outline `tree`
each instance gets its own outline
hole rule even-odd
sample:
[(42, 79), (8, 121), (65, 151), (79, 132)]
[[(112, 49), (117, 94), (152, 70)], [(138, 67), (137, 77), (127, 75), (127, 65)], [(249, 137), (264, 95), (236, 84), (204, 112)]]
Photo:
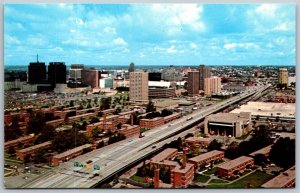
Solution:
[(100, 121), (99, 118), (98, 118), (94, 116), (93, 116), (90, 121), (90, 124), (96, 123)]
[(151, 112), (156, 111), (156, 109), (153, 102), (150, 100), (146, 108), (146, 112)]
[(69, 103), (69, 106), (72, 107), (74, 106), (74, 101), (72, 99)]
[(254, 164), (256, 165), (265, 166), (266, 162), (267, 164), (267, 159), (265, 155), (263, 154), (256, 154), (254, 157)]
[(42, 150), (38, 150), (34, 155), (32, 159), (32, 160), (35, 164), (42, 163), (47, 163), (48, 161), (45, 155), (46, 153), (45, 149), (40, 149)]
[(171, 182), (171, 174), (170, 169), (161, 168), (159, 174), (159, 178), (160, 178), (162, 182), (170, 184)]
[(164, 117), (174, 114), (173, 113), (171, 110), (167, 109), (163, 109), (161, 112), (161, 116)]
[(51, 125), (46, 125), (42, 128), (41, 132), (36, 139), (35, 138), (34, 144), (39, 144), (44, 142), (49, 141), (54, 139), (56, 133), (56, 129)]
[(103, 140), (99, 142), (96, 147), (97, 149), (105, 146), (104, 141)]
[(235, 142), (235, 141), (231, 143), (228, 147), (225, 152), (225, 157), (230, 159), (234, 159), (240, 157), (241, 155), (241, 154), (238, 147), (238, 142)]
[(23, 162), (25, 163), (29, 163), (31, 160), (31, 155), (30, 154), (26, 154), (24, 157)]
[(119, 129), (121, 129), (122, 124), (120, 123), (119, 123), (115, 126)]
[(100, 109), (103, 110), (109, 109), (111, 105), (111, 97), (107, 97), (109, 98), (101, 98), (101, 104)]
[(68, 112), (65, 116), (65, 117), (69, 117), (76, 116), (76, 111), (72, 111)]
[(8, 149), (7, 153), (11, 155), (15, 154), (16, 152), (14, 147), (12, 146), (11, 145)]
[(279, 138), (277, 142), (272, 146), (269, 156), (270, 161), (281, 167), (286, 168), (288, 168), (294, 165), (295, 165), (295, 139), (291, 139), (287, 137), (285, 138)]
[(11, 125), (5, 125), (4, 128), (5, 141), (13, 140), (18, 138), (18, 137), (22, 136), (22, 132), (19, 127), (18, 120), (18, 118), (13, 118)]
[(215, 139), (208, 145), (207, 150), (209, 151), (216, 150), (220, 150), (222, 146), (222, 143), (219, 142)]
[(98, 127), (95, 127), (92, 131), (92, 137), (97, 138), (101, 132)]
[(97, 116), (100, 117), (104, 116), (103, 115), (103, 112), (99, 111), (101, 112), (98, 112)]
[(121, 112), (121, 108), (119, 107), (115, 110), (114, 114), (116, 115), (120, 113)]

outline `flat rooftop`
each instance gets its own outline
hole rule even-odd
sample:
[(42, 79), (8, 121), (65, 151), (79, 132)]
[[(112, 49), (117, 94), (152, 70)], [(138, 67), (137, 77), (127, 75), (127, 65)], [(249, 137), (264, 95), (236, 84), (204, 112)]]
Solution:
[[(250, 113), (246, 113), (243, 111), (244, 112), (236, 113), (222, 113), (212, 114), (206, 117), (209, 121), (223, 122), (228, 123), (239, 121), (248, 121), (250, 116)], [(248, 117), (244, 115), (248, 114)]]
[(24, 152), (22, 153), (26, 152), (36, 149), (37, 149), (51, 145), (53, 143), (50, 141), (48, 141), (37, 145), (31, 146), (30, 147), (19, 150), (17, 151), (20, 152)]
[(224, 152), (222, 151), (215, 150), (202, 154), (199, 155), (190, 159), (189, 160), (189, 161), (200, 162), (207, 159), (212, 157), (215, 156), (222, 154), (224, 154)]
[(296, 172), (295, 167), (294, 165), (293, 167), (280, 174), (269, 181), (262, 185), (263, 188), (281, 188), (285, 186), (285, 185), (293, 180), (295, 180), (295, 176)]
[(282, 103), (264, 102), (248, 102), (247, 104), (243, 105), (239, 108), (233, 110), (231, 113), (247, 112), (251, 112), (252, 115), (269, 116), (271, 116), (271, 114), (276, 117), (277, 116), (291, 118), (295, 118), (296, 106), (296, 104), (294, 103)]
[(174, 148), (168, 148), (158, 154), (152, 158), (150, 160), (154, 162), (161, 162), (161, 161), (166, 159), (167, 157), (176, 152), (178, 152), (178, 150)]
[(213, 140), (210, 138), (196, 137), (190, 137), (186, 139), (185, 140), (185, 141), (196, 142), (201, 142), (199, 143), (204, 142), (210, 142)]
[(186, 163), (186, 167), (185, 168), (179, 167), (174, 168), (174, 170), (173, 171), (177, 173), (184, 173), (184, 174), (192, 168), (194, 167), (194, 165), (189, 163)]
[(92, 144), (84, 144), (86, 145), (79, 146), (75, 148), (71, 149), (60, 154), (55, 155), (53, 158), (60, 159), (68, 156), (78, 152), (86, 148), (88, 148), (92, 147)]
[(16, 143), (24, 141), (35, 137), (31, 136), (24, 136), (26, 137), (21, 137), (14, 140), (8, 141), (4, 143), (5, 146)]
[(241, 164), (251, 160), (253, 160), (253, 158), (245, 156), (241, 156), (241, 157), (235, 159), (228, 162), (226, 162), (216, 167), (227, 170), (232, 169), (240, 165)]
[(253, 157), (254, 156), (258, 154), (263, 154), (264, 155), (269, 153), (271, 149), (272, 145), (268, 145), (270, 146), (267, 146), (254, 152), (250, 154), (249, 155)]

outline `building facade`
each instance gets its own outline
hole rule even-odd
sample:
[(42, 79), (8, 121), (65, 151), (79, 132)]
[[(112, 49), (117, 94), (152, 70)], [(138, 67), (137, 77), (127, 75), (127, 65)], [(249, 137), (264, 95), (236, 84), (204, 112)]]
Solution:
[(240, 137), (250, 132), (252, 128), (251, 123), (251, 113), (246, 112), (243, 112), (239, 113), (219, 113), (210, 115), (205, 118), (204, 123), (204, 132), (205, 134), (216, 135), (222, 135), (227, 136)]
[(92, 87), (90, 88), (99, 88), (99, 80), (101, 77), (101, 75), (99, 71), (94, 69), (83, 69), (81, 72), (81, 78), (82, 84), (84, 84), (90, 86)]
[(199, 90), (203, 90), (204, 92), (204, 79), (206, 78), (210, 78), (211, 76), (211, 72), (210, 68), (205, 66), (205, 64), (204, 66), (203, 64), (199, 66)]
[(229, 178), (232, 176), (240, 174), (238, 173), (243, 173), (245, 169), (250, 168), (252, 168), (254, 165), (254, 159), (250, 157), (245, 156), (241, 156), (241, 157), (235, 159), (228, 162), (222, 163), (222, 164), (217, 166), (218, 172), (218, 176), (221, 177)]
[(204, 93), (205, 95), (209, 95), (216, 94), (221, 92), (221, 78), (217, 77), (213, 77), (209, 78), (205, 78), (204, 81)]
[(288, 84), (288, 72), (287, 68), (279, 68), (278, 79), (278, 84), (285, 85), (287, 86)]
[(161, 98), (171, 98), (175, 96), (175, 88), (171, 88), (159, 87), (149, 87), (149, 97), (150, 99)]
[(187, 83), (188, 89), (187, 87), (188, 95), (190, 96), (194, 96), (199, 94), (199, 72), (197, 71), (190, 71), (192, 72), (188, 72), (188, 78)]
[(56, 84), (66, 84), (66, 66), (64, 62), (50, 62), (48, 66), (48, 80), (52, 87), (55, 88)]
[(130, 72), (130, 82), (129, 95), (129, 99), (132, 101), (147, 101), (148, 99), (148, 74), (149, 73), (140, 71), (141, 72)]

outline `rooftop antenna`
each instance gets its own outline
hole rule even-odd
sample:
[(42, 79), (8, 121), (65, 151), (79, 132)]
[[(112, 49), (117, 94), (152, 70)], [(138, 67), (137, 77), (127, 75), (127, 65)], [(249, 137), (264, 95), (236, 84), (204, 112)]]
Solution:
[(39, 63), (38, 58), (38, 53), (37, 56), (37, 63)]

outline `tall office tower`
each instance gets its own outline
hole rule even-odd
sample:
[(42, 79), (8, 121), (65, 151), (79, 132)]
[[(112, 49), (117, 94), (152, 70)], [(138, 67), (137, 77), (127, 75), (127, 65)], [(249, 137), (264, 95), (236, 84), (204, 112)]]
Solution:
[(287, 86), (288, 84), (288, 72), (287, 68), (279, 68), (278, 79), (278, 84)]
[(81, 72), (83, 68), (84, 70), (84, 65), (82, 64), (72, 64), (71, 67), (70, 71), (69, 69), (70, 78), (76, 80), (74, 81), (78, 80), (81, 80)]
[(210, 78), (211, 76), (211, 72), (209, 67), (204, 67), (206, 66), (202, 64), (202, 65), (199, 66), (199, 90), (204, 90), (204, 79), (206, 78)]
[(39, 62), (38, 59), (38, 54), (37, 57), (37, 62), (31, 62), (28, 67), (28, 82), (32, 84), (35, 84), (46, 83), (47, 80), (46, 73), (47, 75), (45, 63), (43, 62)]
[(139, 71), (137, 72), (130, 72), (129, 76), (130, 82), (129, 94), (129, 98), (131, 101), (148, 100), (148, 72)]
[(128, 71), (130, 74), (130, 72), (134, 72), (134, 63), (130, 63)]
[(188, 85), (188, 95), (190, 96), (194, 96), (199, 94), (199, 71), (190, 71), (192, 72), (188, 72), (187, 87)]
[(216, 94), (221, 92), (221, 78), (217, 77), (212, 77), (210, 78), (205, 78), (204, 81), (204, 94), (207, 95)]
[(64, 62), (50, 62), (48, 68), (48, 80), (52, 87), (55, 88), (56, 84), (66, 84), (66, 66)]
[(101, 78), (101, 74), (100, 71), (93, 69), (83, 69), (81, 72), (81, 77), (82, 81), (81, 79), (82, 84), (84, 84), (90, 86), (92, 87), (90, 88), (99, 88), (100, 84), (99, 86), (99, 79)]

